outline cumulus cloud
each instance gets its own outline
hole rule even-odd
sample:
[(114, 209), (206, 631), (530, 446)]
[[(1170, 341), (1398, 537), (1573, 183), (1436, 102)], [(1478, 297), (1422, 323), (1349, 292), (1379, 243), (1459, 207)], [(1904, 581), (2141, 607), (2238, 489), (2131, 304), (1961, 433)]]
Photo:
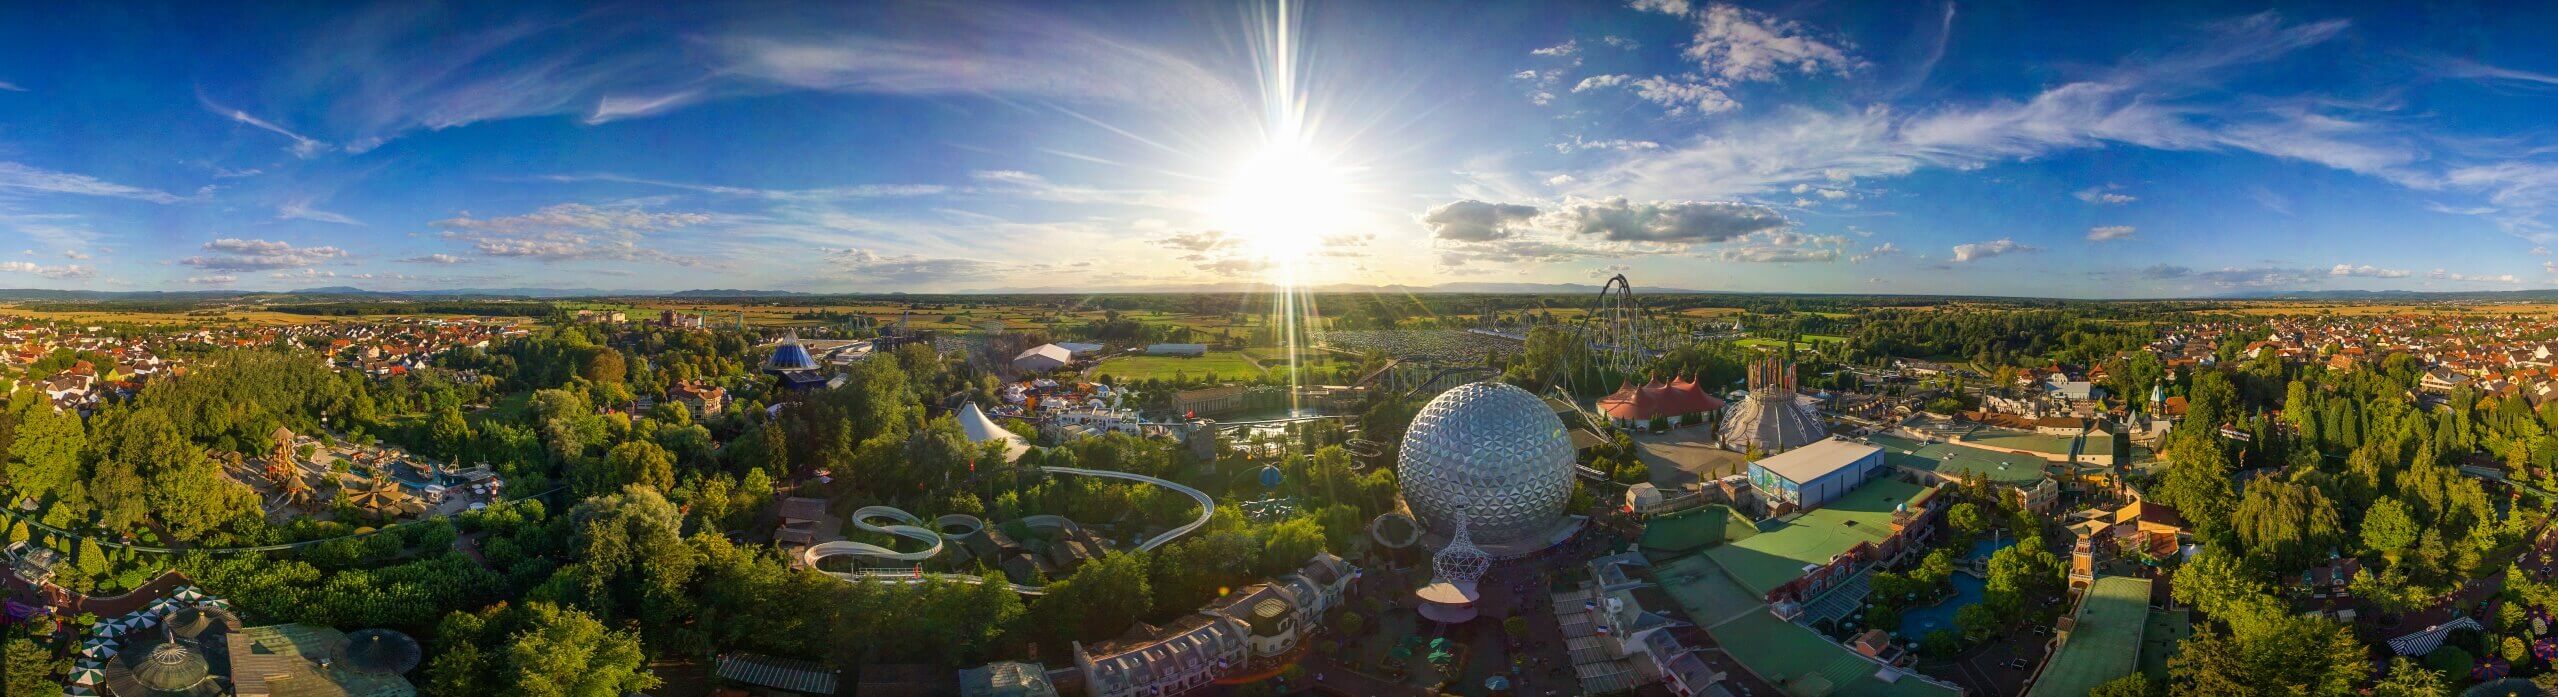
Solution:
[(216, 271), (251, 271), (310, 266), (348, 257), (346, 250), (333, 246), (299, 247), (287, 242), (255, 239), (223, 238), (204, 243), (201, 249), (214, 254), (188, 257), (178, 262), (185, 265)]
[(1996, 240), (1955, 245), (1952, 249), (1954, 262), (1968, 262), (2007, 254), (2036, 252), (2040, 249), (2029, 245), (2018, 243), (2009, 238), (2002, 238)]
[(1424, 213), (1419, 220), (1436, 238), (1464, 242), (1479, 242), (1509, 238), (1539, 214), (1538, 208), (1528, 205), (1491, 203), (1478, 200), (1466, 199), (1439, 205)]
[(1626, 84), (1635, 78), (1625, 74), (1604, 74), (1587, 77), (1575, 84), (1571, 91), (1577, 93), (1593, 90), (1614, 87)]
[(2094, 227), (2088, 230), (2084, 239), (2091, 242), (2104, 242), (2131, 239), (2136, 231), (2136, 227), (2125, 225), (2114, 225)]
[(453, 265), (465, 263), (468, 259), (456, 255), (439, 253), (404, 258), (396, 261), (404, 263), (447, 265)]
[(96, 270), (91, 267), (80, 265), (47, 266), (25, 261), (0, 262), (0, 271), (31, 274), (54, 279), (80, 279), (91, 278), (96, 275)]
[(2328, 271), (2329, 275), (2339, 277), (2358, 277), (2388, 279), (2403, 278), (2411, 275), (2407, 270), (2388, 269), (2367, 265), (2359, 265), (2337, 264)]
[(1533, 55), (1544, 57), (1573, 57), (1579, 53), (1579, 47), (1575, 40), (1568, 40), (1560, 44), (1531, 51)]
[(1683, 115), (1691, 113), (1702, 115), (1719, 113), (1739, 107), (1738, 103), (1721, 89), (1709, 84), (1674, 77), (1653, 76), (1635, 80), (1631, 83), (1639, 97), (1665, 107), (1670, 115)]
[(636, 208), (600, 208), (584, 204), (570, 203), (550, 206), (525, 214), (480, 219), (467, 214), (434, 222), (446, 238), (464, 242), (484, 256), (522, 258), (551, 262), (589, 260), (647, 260), (689, 265), (695, 261), (640, 246), (640, 241), (649, 233), (679, 229), (708, 222), (710, 217), (702, 213), (652, 212)]
[(2109, 184), (2099, 187), (2092, 187), (2074, 192), (2073, 196), (2083, 201), (2095, 204), (2118, 205), (2138, 201), (2136, 196), (2116, 192), (2121, 188), (2119, 184)]
[(1571, 199), (1546, 216), (1548, 226), (1568, 233), (1622, 242), (1707, 243), (1732, 240), (1756, 232), (1782, 229), (1791, 223), (1782, 213), (1771, 207), (1752, 203), (1709, 201), (1661, 201), (1635, 202), (1621, 196), (1602, 199)]
[(1808, 27), (1762, 12), (1718, 3), (1708, 7), (1700, 17), (1694, 40), (1682, 54), (1696, 63), (1704, 74), (1727, 81), (1740, 82), (1774, 80), (1782, 70), (1806, 74), (1825, 73), (1844, 75), (1866, 64), (1850, 54), (1844, 41), (1819, 38)]
[(911, 254), (899, 255), (884, 255), (868, 249), (849, 248), (830, 251), (825, 257), (837, 275), (877, 285), (919, 287), (930, 287), (996, 278), (1007, 268), (996, 262), (972, 259), (925, 257)]
[(1174, 249), (1197, 253), (1224, 249), (1237, 243), (1238, 239), (1218, 230), (1206, 230), (1202, 231), (1177, 233), (1157, 240), (1159, 245)]
[(1850, 257), (1849, 262), (1854, 263), (1860, 263), (1874, 259), (1902, 254), (1903, 250), (1894, 243), (1887, 242), (1868, 249), (1866, 252)]
[(1777, 230), (1750, 234), (1741, 244), (1717, 251), (1714, 256), (1724, 261), (1756, 263), (1790, 263), (1835, 261), (1841, 257), (1847, 240), (1840, 236), (1809, 235), (1790, 231)]

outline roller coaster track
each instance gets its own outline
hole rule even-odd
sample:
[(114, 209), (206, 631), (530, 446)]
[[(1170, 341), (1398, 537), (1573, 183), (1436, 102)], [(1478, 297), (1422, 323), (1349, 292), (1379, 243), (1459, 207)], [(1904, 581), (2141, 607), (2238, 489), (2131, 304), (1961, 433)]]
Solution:
[[(835, 541), (816, 544), (801, 553), (803, 562), (815, 569), (821, 559), (843, 556), (917, 564), (938, 555), (945, 548), (944, 537), (939, 531), (923, 526), (921, 518), (900, 509), (884, 506), (868, 506), (855, 511), (852, 521), (857, 529), (928, 543), (929, 549), (907, 553), (874, 544), (850, 541)], [(1198, 502), (1200, 510), (1195, 519), (1139, 543), (1136, 551), (1151, 551), (1205, 526), (1214, 515), (1215, 501), (1199, 489), (1156, 477), (1118, 471), (1057, 467), (1041, 468), (1048, 473), (1099, 477), (1141, 482), (1174, 490)], [(846, 572), (821, 571), (842, 580), (894, 582), (950, 581), (975, 585), (989, 583), (989, 579), (969, 574), (925, 573), (919, 565), (905, 568), (864, 568)], [(1044, 594), (1042, 586), (1003, 582), (1016, 592), (1026, 595)], [(945, 515), (935, 520), (937, 524), (950, 525), (954, 519), (970, 517)], [(1055, 523), (1072, 524), (1068, 520), (1053, 516), (1034, 516), (1030, 518), (1055, 518)], [(894, 522), (876, 525), (871, 521), (884, 519)]]

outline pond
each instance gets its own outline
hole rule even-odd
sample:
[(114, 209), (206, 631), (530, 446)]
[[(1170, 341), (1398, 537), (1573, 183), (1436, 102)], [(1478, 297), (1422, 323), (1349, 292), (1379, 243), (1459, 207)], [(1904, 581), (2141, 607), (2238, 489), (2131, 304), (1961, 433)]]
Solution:
[(1960, 608), (1982, 601), (1986, 581), (1981, 578), (1967, 573), (1952, 574), (1951, 581), (1955, 591), (1953, 596), (1933, 605), (1903, 610), (1900, 619), (1900, 636), (1907, 640), (1918, 640), (1939, 629), (1956, 630), (1954, 619)]

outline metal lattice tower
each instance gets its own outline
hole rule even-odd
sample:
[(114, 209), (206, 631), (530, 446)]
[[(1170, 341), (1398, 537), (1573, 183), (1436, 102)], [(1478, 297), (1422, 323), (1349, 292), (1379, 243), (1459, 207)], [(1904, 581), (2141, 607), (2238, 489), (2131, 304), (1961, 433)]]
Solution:
[(1585, 332), (1600, 365), (1628, 377), (1637, 374), (1647, 363), (1650, 351), (1655, 347), (1648, 320), (1632, 294), (1630, 283), (1624, 275), (1619, 274), (1610, 278), (1603, 288), (1599, 300), (1585, 323)]
[(1454, 529), (1449, 543), (1433, 556), (1433, 565), (1437, 578), (1441, 581), (1462, 586), (1474, 584), (1486, 573), (1491, 562), (1491, 556), (1472, 543), (1469, 532), (1469, 525), (1464, 507), (1459, 507), (1454, 513)]

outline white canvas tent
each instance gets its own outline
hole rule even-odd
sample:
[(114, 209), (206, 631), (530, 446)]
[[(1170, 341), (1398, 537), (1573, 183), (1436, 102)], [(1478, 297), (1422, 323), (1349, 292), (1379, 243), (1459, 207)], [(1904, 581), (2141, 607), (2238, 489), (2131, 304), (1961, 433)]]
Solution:
[(995, 422), (974, 403), (970, 402), (963, 407), (956, 417), (963, 431), (971, 442), (982, 443), (999, 439), (1006, 443), (1005, 457), (1007, 461), (1016, 460), (1030, 448), (1030, 444), (1024, 438)]

